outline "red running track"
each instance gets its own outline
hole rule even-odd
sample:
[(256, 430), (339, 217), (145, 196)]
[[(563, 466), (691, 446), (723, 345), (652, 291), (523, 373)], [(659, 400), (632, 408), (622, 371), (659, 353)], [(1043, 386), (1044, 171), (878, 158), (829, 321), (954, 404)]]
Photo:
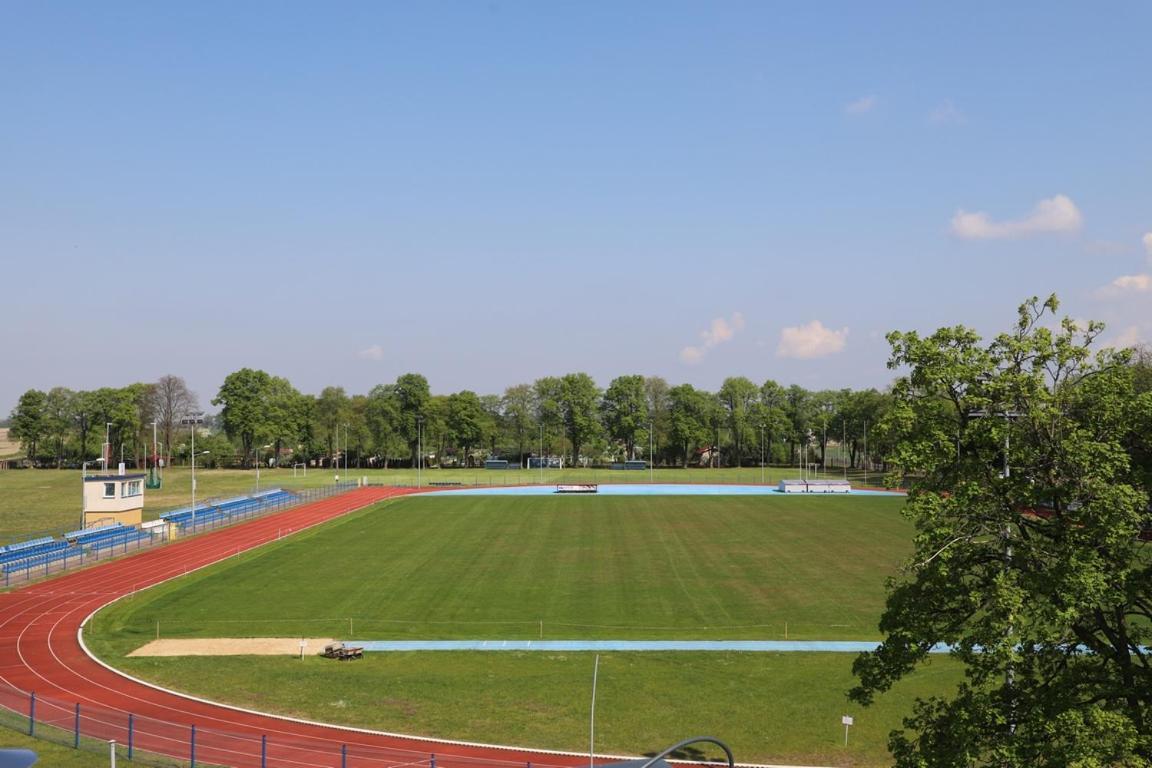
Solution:
[[(70, 729), (75, 704), (88, 711), (81, 732), (126, 744), (128, 713), (134, 717), (133, 738), (135, 749), (189, 760), (192, 725), (196, 726), (195, 762), (236, 767), (307, 768), (313, 766), (344, 766), (348, 768), (427, 765), (432, 753), (439, 768), (518, 765), (569, 766), (588, 764), (585, 756), (436, 741), (318, 724), (244, 711), (154, 688), (105, 667), (87, 655), (80, 641), (80, 630), (87, 617), (109, 602), (139, 589), (154, 585), (383, 500), (412, 491), (367, 487), (96, 566), (0, 595), (0, 683), (38, 695), (37, 723), (56, 721)], [(66, 708), (49, 706), (50, 701), (66, 703)]]

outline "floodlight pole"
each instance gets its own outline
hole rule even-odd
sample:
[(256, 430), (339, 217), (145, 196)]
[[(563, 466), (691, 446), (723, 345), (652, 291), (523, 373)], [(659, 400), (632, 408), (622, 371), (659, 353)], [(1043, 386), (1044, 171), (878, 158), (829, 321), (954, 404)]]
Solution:
[(765, 485), (765, 423), (760, 423), (761, 445), (761, 485)]
[(203, 423), (203, 412), (189, 413), (187, 417), (181, 420), (182, 424), (189, 425), (191, 430), (191, 494), (192, 502), (190, 526), (193, 531), (195, 529), (196, 501), (196, 494), (195, 461), (196, 457), (195, 440), (196, 428), (198, 424)]
[(422, 426), (424, 417), (421, 415), (416, 416), (417, 426), (417, 447), (418, 451), (417, 462), (417, 483), (418, 489), (422, 487), (422, 466), (423, 462), (422, 439)]
[(541, 418), (540, 427), (540, 453), (538, 461), (538, 465), (540, 480), (540, 484), (543, 485), (543, 479), (544, 475), (543, 470), (543, 462), (544, 458), (543, 453), (544, 437), (543, 439), (544, 427), (543, 421)]

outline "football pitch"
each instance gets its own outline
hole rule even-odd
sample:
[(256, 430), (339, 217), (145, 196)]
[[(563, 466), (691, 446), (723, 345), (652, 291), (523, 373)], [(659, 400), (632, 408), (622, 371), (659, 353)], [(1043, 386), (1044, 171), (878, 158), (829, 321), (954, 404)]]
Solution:
[[(413, 497), (382, 504), (119, 602), (100, 613), (85, 634), (94, 651), (133, 674), (218, 700), (314, 719), (433, 736), (548, 748), (587, 749), (586, 723), (592, 655), (579, 653), (377, 653), (351, 665), (315, 658), (124, 658), (125, 654), (155, 637), (334, 637), (342, 639), (876, 639), (884, 582), (910, 550), (911, 526), (899, 515), (903, 500), (895, 497), (544, 497)], [(847, 705), (852, 654), (756, 653), (615, 653), (602, 657), (599, 750), (624, 754), (653, 749), (700, 731), (730, 740), (742, 761), (832, 764), (886, 764), (886, 734), (908, 710), (910, 696), (936, 692), (959, 675), (943, 658), (869, 711)], [(839, 716), (852, 712), (858, 719), (848, 748), (843, 747)]]

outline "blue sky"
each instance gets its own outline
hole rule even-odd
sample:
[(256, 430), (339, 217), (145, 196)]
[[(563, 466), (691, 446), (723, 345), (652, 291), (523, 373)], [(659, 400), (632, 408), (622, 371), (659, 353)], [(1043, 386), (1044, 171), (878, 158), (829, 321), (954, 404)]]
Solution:
[(6, 3), (0, 7), (0, 276), (6, 321), (0, 340), (0, 410), (7, 412), (28, 387), (88, 389), (181, 374), (207, 404), (226, 374), (243, 366), (261, 367), (312, 393), (330, 384), (360, 393), (410, 370), (426, 374), (435, 392), (499, 392), (513, 384), (583, 369), (604, 385), (617, 374), (642, 373), (714, 389), (730, 374), (819, 388), (881, 386), (890, 381), (884, 332), (961, 323), (991, 334), (1008, 326), (1021, 299), (1058, 292), (1071, 316), (1106, 320), (1113, 343), (1152, 342), (1152, 214), (1152, 4), (1118, 3), (435, 2), (387, 3)]

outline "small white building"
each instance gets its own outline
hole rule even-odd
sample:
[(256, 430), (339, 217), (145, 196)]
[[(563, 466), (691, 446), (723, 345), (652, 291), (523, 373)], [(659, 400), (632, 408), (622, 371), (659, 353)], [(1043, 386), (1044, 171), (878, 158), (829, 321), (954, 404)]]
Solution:
[(144, 505), (145, 473), (135, 474), (97, 475), (88, 476), (83, 479), (83, 508), (85, 528), (114, 523), (138, 526), (142, 520), (142, 510)]

